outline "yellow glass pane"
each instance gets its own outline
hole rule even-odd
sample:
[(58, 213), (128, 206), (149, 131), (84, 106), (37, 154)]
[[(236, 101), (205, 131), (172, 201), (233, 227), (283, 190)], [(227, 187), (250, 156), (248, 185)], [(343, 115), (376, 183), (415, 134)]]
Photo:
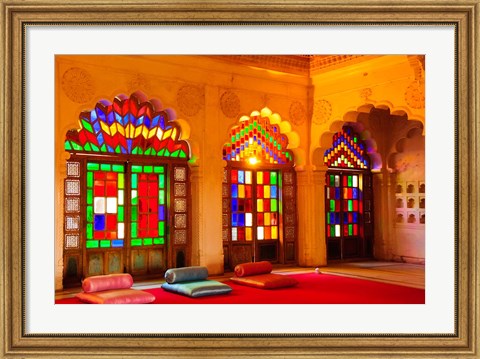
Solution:
[(262, 171), (258, 171), (257, 174), (257, 184), (263, 184), (263, 173)]
[(270, 198), (270, 187), (269, 185), (265, 185), (264, 188), (264, 198)]
[(245, 171), (245, 184), (252, 184), (252, 172), (250, 171)]
[(257, 212), (263, 212), (263, 199), (257, 199)]
[(271, 239), (275, 239), (274, 240), (278, 239), (278, 227), (276, 226), (272, 226), (271, 229)]
[(245, 198), (245, 186), (243, 185), (238, 185), (238, 198)]
[(264, 214), (264, 224), (266, 225), (270, 225), (270, 214), (271, 213), (267, 212), (265, 213)]
[(245, 229), (246, 233), (245, 231), (246, 235), (246, 241), (252, 241), (253, 237), (252, 236), (252, 228), (247, 228)]

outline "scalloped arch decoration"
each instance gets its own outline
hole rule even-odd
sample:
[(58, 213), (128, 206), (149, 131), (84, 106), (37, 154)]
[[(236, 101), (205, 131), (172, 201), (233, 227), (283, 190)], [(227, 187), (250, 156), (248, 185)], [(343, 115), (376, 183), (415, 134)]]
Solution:
[(124, 95), (119, 95), (114, 98), (113, 103), (104, 100), (97, 103), (94, 109), (80, 113), (79, 118), (80, 129), (67, 131), (64, 147), (66, 151), (73, 153), (105, 154), (117, 154), (179, 158), (188, 160), (190, 156), (190, 149), (188, 143), (180, 139), (181, 130), (179, 125), (170, 121), (170, 116), (167, 110), (156, 110), (153, 100), (142, 100), (135, 93), (128, 97)]
[(333, 146), (325, 151), (324, 156), (324, 162), (328, 167), (341, 168), (370, 169), (370, 162), (365, 144), (353, 130), (350, 126), (344, 126), (342, 131), (336, 133), (333, 137)]
[(269, 116), (263, 116), (263, 112), (254, 111), (249, 117), (245, 116), (242, 117), (239, 124), (230, 130), (230, 138), (223, 148), (223, 159), (227, 161), (247, 161), (252, 158), (265, 164), (289, 164), (293, 163), (293, 155), (291, 151), (287, 150), (288, 142), (288, 137), (281, 133), (279, 125), (271, 123)]

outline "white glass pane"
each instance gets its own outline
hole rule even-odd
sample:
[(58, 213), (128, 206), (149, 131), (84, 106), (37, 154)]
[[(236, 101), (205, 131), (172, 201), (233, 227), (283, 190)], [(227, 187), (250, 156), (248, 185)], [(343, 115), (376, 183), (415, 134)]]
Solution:
[(335, 187), (339, 187), (340, 185), (340, 177), (339, 175), (335, 175)]
[(108, 197), (106, 203), (106, 212), (109, 213), (117, 213), (117, 198), (113, 197)]
[(251, 227), (252, 225), (252, 213), (246, 213), (245, 216), (245, 224), (247, 227)]
[(105, 198), (103, 197), (95, 197), (94, 200), (94, 213), (98, 214), (102, 214), (105, 213)]
[(232, 241), (237, 241), (237, 229), (238, 228), (234, 227), (232, 229)]
[(250, 171), (245, 171), (245, 184), (252, 184), (252, 172)]
[(357, 175), (353, 175), (352, 178), (352, 186), (354, 187), (358, 187), (358, 177)]
[(118, 204), (120, 205), (124, 205), (124, 190), (119, 190), (118, 193)]
[(264, 227), (257, 227), (257, 240), (263, 240), (264, 238)]
[(335, 235), (336, 237), (340, 237), (340, 225), (335, 225)]
[(117, 234), (119, 239), (123, 239), (124, 237), (124, 223), (118, 223), (117, 228)]

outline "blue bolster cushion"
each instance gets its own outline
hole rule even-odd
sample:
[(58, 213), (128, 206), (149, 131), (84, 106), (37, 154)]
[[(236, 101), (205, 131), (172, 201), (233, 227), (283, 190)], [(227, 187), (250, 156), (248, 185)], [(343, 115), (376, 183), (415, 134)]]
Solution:
[(229, 293), (233, 290), (231, 287), (223, 283), (217, 281), (211, 280), (204, 280), (200, 281), (194, 281), (178, 283), (163, 283), (161, 287), (165, 290), (171, 292), (184, 295), (191, 297), (199, 297), (212, 295), (225, 294)]
[(202, 266), (189, 266), (191, 267), (174, 268), (168, 269), (165, 273), (165, 278), (166, 282), (171, 284), (176, 283), (191, 281), (195, 281), (206, 280), (208, 276), (208, 271), (206, 267)]

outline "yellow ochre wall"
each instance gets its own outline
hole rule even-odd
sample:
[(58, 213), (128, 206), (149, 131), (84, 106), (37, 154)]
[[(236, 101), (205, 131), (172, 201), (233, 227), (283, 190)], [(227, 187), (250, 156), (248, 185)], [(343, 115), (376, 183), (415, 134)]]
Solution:
[[(225, 163), (222, 159), (222, 147), (229, 137), (229, 129), (236, 124), (241, 116), (268, 107), (278, 119), (281, 132), (286, 134), (295, 157), (297, 177), (298, 261), (299, 266), (326, 266), (324, 190), (326, 168), (323, 164), (323, 153), (331, 144), (332, 135), (349, 121), (374, 150), (375, 220), (375, 259), (424, 262), (425, 229), (417, 221), (422, 210), (418, 208), (396, 209), (396, 183), (425, 183), (424, 162), (424, 60), (422, 56), (360, 56), (349, 61), (313, 67), (306, 73), (290, 73), (232, 61), (224, 61), (219, 57), (196, 56), (106, 55), (60, 55), (56, 57), (55, 126), (56, 195), (55, 280), (57, 290), (62, 288), (63, 258), (63, 181), (66, 175), (65, 162), (69, 155), (63, 150), (66, 131), (79, 127), (78, 116), (82, 111), (92, 109), (102, 98), (112, 102), (115, 96), (140, 91), (149, 99), (155, 99), (173, 112), (182, 129), (182, 138), (188, 141), (192, 149), (191, 171), (192, 215), (192, 265), (207, 265), (210, 274), (223, 274), (221, 185)], [(416, 212), (417, 223), (395, 223), (398, 211)], [(409, 158), (415, 158), (415, 166), (408, 166)]]

